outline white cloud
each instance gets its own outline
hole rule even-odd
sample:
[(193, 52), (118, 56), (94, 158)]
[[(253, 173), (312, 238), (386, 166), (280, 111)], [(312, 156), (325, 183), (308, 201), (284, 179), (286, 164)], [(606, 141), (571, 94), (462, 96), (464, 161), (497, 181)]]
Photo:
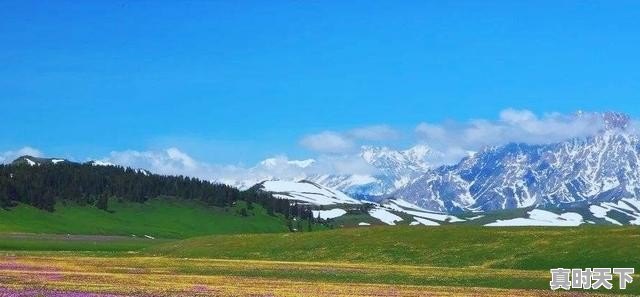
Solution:
[(500, 112), (500, 119), (505, 122), (514, 124), (531, 122), (532, 121), (536, 121), (537, 119), (536, 115), (532, 112), (528, 110), (507, 109)]
[(345, 132), (326, 131), (316, 134), (307, 135), (301, 139), (300, 144), (304, 147), (310, 150), (321, 153), (329, 153), (331, 154), (352, 152), (358, 143), (369, 142), (380, 142), (398, 139), (402, 133), (386, 125), (373, 125), (356, 128)]
[(355, 139), (370, 141), (378, 141), (391, 140), (396, 139), (400, 137), (400, 133), (394, 129), (386, 125), (373, 125), (375, 126), (370, 126), (353, 129), (347, 133)]
[(353, 149), (354, 145), (353, 141), (347, 137), (338, 133), (330, 131), (326, 131), (321, 133), (305, 136), (300, 142), (301, 145), (306, 148), (317, 152), (326, 153), (342, 153), (347, 152)]
[(131, 150), (111, 152), (109, 156), (99, 161), (107, 162), (127, 167), (147, 169), (155, 173), (164, 174), (189, 175), (204, 178), (208, 177), (208, 169), (204, 164), (200, 164), (191, 157), (185, 153), (176, 148), (169, 148), (162, 151), (139, 151)]
[[(236, 183), (236, 181), (252, 179), (250, 172), (247, 168), (235, 165), (219, 165), (211, 164), (196, 159), (179, 149), (174, 147), (163, 150), (157, 150), (139, 151), (135, 150), (115, 151), (111, 152), (108, 156), (99, 160), (99, 161), (137, 169), (141, 168), (157, 174), (168, 175), (180, 175), (200, 178), (204, 180), (215, 181), (232, 184)], [(276, 170), (274, 172), (282, 173)]]
[(328, 155), (320, 156), (315, 166), (311, 168), (310, 173), (319, 175), (332, 174), (344, 174), (369, 175), (377, 172), (375, 168), (369, 164), (358, 154), (348, 154), (344, 155)]
[(196, 177), (206, 180), (219, 182), (246, 188), (262, 181), (272, 179), (295, 180), (303, 179), (312, 175), (337, 174), (369, 174), (374, 173), (375, 169), (365, 162), (360, 156), (355, 154), (343, 155), (321, 155), (317, 159), (291, 160), (287, 156), (281, 155), (266, 159), (251, 167), (247, 167), (236, 165), (220, 165), (210, 164), (195, 159), (177, 148), (170, 148), (165, 150), (155, 151), (140, 151), (130, 150), (115, 152), (111, 152), (109, 156), (100, 160), (100, 161), (133, 168), (141, 168), (155, 173), (169, 175), (180, 175)]
[(640, 133), (640, 121), (636, 120), (632, 120), (630, 125), (630, 129), (635, 133)]
[[(250, 167), (238, 165), (219, 165), (206, 163), (196, 159), (180, 149), (173, 147), (158, 151), (138, 151), (132, 150), (113, 152), (101, 161), (134, 168), (142, 168), (159, 174), (192, 176), (207, 180), (220, 182), (242, 187), (248, 187), (265, 180), (272, 179), (297, 180), (313, 175), (339, 174), (370, 175), (378, 173), (375, 168), (366, 162), (355, 150), (356, 141), (369, 141), (388, 140), (398, 136), (398, 132), (387, 126), (381, 125), (360, 128), (341, 133), (330, 131), (304, 137), (300, 142), (303, 146), (320, 153), (315, 159), (291, 160), (285, 155), (274, 156)], [(430, 163), (435, 166), (456, 163), (471, 152), (479, 150), (484, 146), (505, 144), (510, 142), (545, 143), (560, 141), (569, 138), (590, 135), (604, 128), (601, 114), (589, 113), (582, 113), (575, 115), (565, 115), (554, 113), (538, 116), (527, 110), (508, 109), (501, 112), (498, 120), (473, 120), (461, 123), (447, 122), (438, 124), (422, 123), (415, 127), (419, 142), (427, 145), (432, 150)], [(40, 153), (30, 148), (25, 148), (19, 152), (40, 155)]]
[(179, 149), (175, 148), (170, 148), (165, 151), (171, 160), (175, 160), (180, 162), (181, 163), (183, 167), (192, 169), (197, 167), (195, 160), (185, 153), (181, 152)]
[[(238, 186), (250, 186), (261, 181), (274, 178), (292, 180), (304, 178), (311, 175), (344, 174), (370, 175), (378, 172), (357, 153), (356, 145), (374, 142), (396, 140), (401, 133), (385, 125), (378, 125), (354, 129), (343, 132), (328, 131), (304, 137), (299, 143), (305, 147), (319, 153), (314, 159), (293, 160), (284, 155), (269, 158), (253, 166), (211, 164), (198, 160), (179, 148), (172, 147), (162, 150), (153, 150), (141, 151), (131, 150), (111, 152), (108, 156), (99, 160), (128, 167), (145, 169), (159, 174), (192, 176), (207, 180), (222, 182)], [(499, 145), (514, 142), (537, 144), (557, 142), (570, 138), (591, 135), (602, 130), (605, 126), (602, 113), (580, 113), (569, 115), (554, 113), (539, 115), (527, 110), (508, 109), (501, 112), (497, 120), (480, 119), (463, 122), (421, 123), (415, 129), (417, 141), (433, 149), (431, 164), (436, 165), (456, 163), (471, 152), (480, 150), (485, 146)], [(42, 152), (30, 147), (25, 147), (21, 149), (0, 153), (0, 163), (7, 163), (22, 155), (42, 156)], [(625, 121), (624, 117), (609, 117), (610, 124)], [(632, 119), (628, 129), (640, 129), (639, 122)]]
[(34, 148), (27, 146), (16, 150), (8, 151), (1, 153), (0, 154), (0, 163), (4, 164), (9, 163), (21, 156), (27, 155), (35, 157), (41, 157), (43, 156), (42, 152)]
[(580, 113), (568, 115), (557, 113), (550, 113), (539, 116), (528, 110), (505, 109), (501, 112), (498, 120), (472, 120), (464, 123), (450, 122), (442, 124), (422, 123), (416, 127), (416, 132), (420, 141), (424, 142), (444, 152), (448, 159), (453, 160), (461, 158), (469, 151), (476, 151), (485, 146), (500, 145), (513, 142), (533, 144), (542, 144), (558, 142), (572, 138), (593, 135), (604, 128), (603, 114), (597, 113)]

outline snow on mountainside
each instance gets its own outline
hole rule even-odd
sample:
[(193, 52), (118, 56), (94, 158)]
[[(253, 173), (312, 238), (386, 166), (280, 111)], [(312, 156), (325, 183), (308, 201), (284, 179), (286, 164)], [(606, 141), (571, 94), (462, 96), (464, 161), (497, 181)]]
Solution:
[[(76, 162), (70, 161), (66, 159), (56, 158), (47, 158), (28, 156), (22, 156), (13, 161), (10, 165), (21, 165), (38, 166), (47, 165), (70, 164), (81, 164)], [(93, 160), (85, 163), (84, 164), (95, 166), (117, 166), (117, 165), (107, 162), (97, 160)], [(136, 173), (140, 173), (147, 176), (153, 174), (145, 169), (133, 169)]]
[(439, 225), (439, 224), (434, 222), (448, 222), (451, 223), (463, 222), (464, 220), (459, 218), (455, 216), (444, 213), (430, 211), (413, 204), (401, 199), (388, 199), (382, 206), (388, 209), (411, 215), (419, 222), (424, 223), (424, 220), (429, 220), (429, 224), (433, 225), (435, 223), (435, 225)]
[(274, 197), (291, 200), (317, 207), (330, 206), (335, 206), (328, 210), (313, 210), (314, 217), (325, 219), (332, 219), (340, 217), (348, 213), (348, 210), (359, 209), (360, 206), (368, 203), (370, 207), (368, 215), (385, 224), (393, 225), (404, 220), (399, 215), (410, 217), (419, 224), (434, 226), (443, 223), (450, 223), (463, 222), (464, 220), (454, 216), (443, 213), (428, 211), (406, 201), (394, 199), (387, 199), (381, 204), (362, 201), (351, 198), (340, 191), (323, 186), (304, 180), (297, 182), (273, 180), (263, 182), (255, 186), (254, 189), (272, 193)]
[(87, 164), (95, 166), (117, 166), (114, 164), (109, 162), (97, 160), (93, 160), (95, 161), (91, 161), (87, 162)]
[(26, 155), (18, 158), (14, 160), (11, 164), (14, 165), (21, 165), (38, 166), (48, 164), (50, 164), (69, 163), (69, 161), (65, 159), (55, 158), (47, 158), (35, 157)]
[(431, 168), (430, 160), (437, 159), (437, 153), (425, 145), (418, 145), (406, 150), (394, 150), (384, 147), (363, 146), (357, 157), (373, 169), (374, 173), (370, 174), (327, 174), (319, 172), (327, 172), (324, 164), (320, 164), (315, 159), (299, 160), (289, 160), (285, 158), (270, 158), (262, 161), (255, 166), (249, 169), (247, 174), (240, 180), (229, 180), (221, 179), (216, 181), (234, 186), (242, 189), (246, 189), (265, 180), (284, 180), (291, 181), (308, 180), (324, 186), (338, 190), (358, 199), (377, 200), (392, 193), (419, 177)]
[(549, 211), (537, 209), (534, 209), (528, 212), (529, 216), (528, 218), (517, 218), (506, 220), (498, 220), (495, 222), (484, 225), (486, 226), (578, 226), (585, 223), (582, 216), (580, 214), (572, 212), (563, 213), (559, 215)]
[[(474, 218), (495, 211), (515, 209), (538, 209), (527, 215), (507, 220), (489, 221), (490, 225), (576, 225), (588, 223), (631, 224), (640, 224), (640, 138), (627, 116), (615, 113), (601, 114), (602, 130), (594, 135), (550, 144), (533, 144), (515, 143), (485, 148), (463, 159), (457, 164), (430, 169), (430, 160), (436, 153), (423, 145), (404, 151), (395, 151), (387, 148), (363, 147), (360, 157), (378, 171), (372, 175), (329, 175), (305, 176), (308, 180), (359, 199), (380, 202), (370, 214), (380, 216), (384, 222), (391, 222), (385, 212), (401, 213), (415, 218), (412, 224), (436, 225), (443, 222), (454, 223), (463, 220), (451, 215), (466, 213)], [(553, 215), (546, 213), (544, 209), (556, 209), (558, 213)], [(574, 212), (580, 213), (584, 220), (578, 219)]]
[(610, 113), (602, 115), (606, 128), (594, 136), (569, 140), (561, 143), (543, 145), (511, 144), (487, 148), (471, 156), (452, 166), (444, 166), (428, 172), (410, 184), (396, 192), (394, 196), (411, 202), (429, 210), (453, 213), (465, 211), (488, 211), (535, 206), (569, 208), (584, 207), (605, 202), (615, 203), (624, 198), (637, 202), (640, 195), (640, 138), (634, 132), (628, 131), (629, 118), (623, 115)]
[(394, 150), (384, 147), (363, 146), (360, 153), (360, 157), (368, 164), (377, 170), (376, 174), (370, 175), (350, 175), (346, 174), (314, 175), (306, 178), (323, 185), (337, 189), (355, 197), (372, 200), (388, 195), (408, 184), (426, 172), (431, 168), (431, 159), (435, 158), (437, 153), (427, 146), (423, 145), (418, 145), (409, 149), (400, 151)]
[(362, 202), (352, 198), (341, 192), (309, 181), (304, 180), (296, 182), (288, 181), (270, 180), (272, 181), (265, 181), (256, 185), (256, 189), (273, 193), (274, 196), (278, 198), (293, 200), (308, 204), (315, 205), (351, 204), (361, 204)]
[(627, 223), (631, 225), (640, 225), (640, 200), (628, 198), (624, 198), (616, 202), (604, 202), (597, 205), (590, 205), (589, 210), (593, 217), (603, 219), (607, 222), (617, 225), (622, 225)]
[(312, 159), (300, 160), (289, 160), (285, 158), (277, 157), (266, 159), (260, 162), (255, 166), (248, 169), (248, 172), (238, 179), (231, 179), (223, 178), (212, 181), (225, 184), (244, 190), (249, 189), (255, 185), (267, 180), (285, 180), (292, 181), (309, 180), (309, 174), (306, 174), (306, 170), (312, 167), (316, 164), (316, 160)]

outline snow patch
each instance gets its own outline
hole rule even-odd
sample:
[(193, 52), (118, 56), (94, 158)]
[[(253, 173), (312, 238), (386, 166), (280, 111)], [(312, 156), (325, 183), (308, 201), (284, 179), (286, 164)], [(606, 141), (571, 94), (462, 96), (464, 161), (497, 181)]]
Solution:
[(440, 213), (431, 212), (423, 209), (415, 205), (400, 199), (397, 200), (391, 200), (390, 203), (384, 204), (383, 206), (389, 209), (400, 212), (406, 213), (413, 216), (424, 218), (437, 221), (443, 222), (447, 221), (452, 223), (457, 222), (461, 222), (466, 221), (459, 218), (451, 215)]
[(414, 204), (402, 199), (394, 199), (396, 200), (391, 200), (391, 203), (393, 203), (401, 207), (406, 208), (415, 209), (413, 210), (428, 211)]
[(469, 220), (474, 220), (479, 219), (484, 217), (486, 215), (480, 215), (476, 216), (467, 218)]
[(403, 220), (402, 218), (384, 209), (380, 208), (376, 208), (369, 211), (369, 214), (373, 217), (379, 220), (388, 225), (395, 225), (395, 222), (398, 222)]
[(426, 219), (418, 217), (415, 217), (413, 218), (421, 224), (427, 226), (439, 226), (440, 224), (436, 222)]
[(327, 219), (331, 219), (339, 217), (347, 213), (345, 210), (337, 208), (329, 210), (314, 210), (312, 211), (314, 218)]
[(607, 212), (608, 213), (610, 209), (602, 206), (596, 205), (591, 205), (589, 208), (594, 217), (599, 218), (605, 219), (607, 221), (615, 225), (624, 225), (619, 222), (618, 221), (607, 216)]
[(498, 220), (495, 222), (484, 225), (487, 226), (578, 226), (584, 223), (582, 216), (580, 214), (571, 212), (561, 214), (557, 214), (549, 211), (538, 209), (534, 209), (529, 212), (529, 218), (517, 218), (506, 220)]
[(263, 192), (264, 191), (273, 193), (276, 198), (296, 200), (314, 205), (352, 204), (362, 204), (361, 201), (354, 199), (339, 191), (310, 182), (304, 181), (296, 182), (275, 180), (273, 181), (266, 181), (261, 184)]
[(96, 166), (116, 166), (112, 163), (103, 161), (93, 161), (92, 160), (91, 165)]

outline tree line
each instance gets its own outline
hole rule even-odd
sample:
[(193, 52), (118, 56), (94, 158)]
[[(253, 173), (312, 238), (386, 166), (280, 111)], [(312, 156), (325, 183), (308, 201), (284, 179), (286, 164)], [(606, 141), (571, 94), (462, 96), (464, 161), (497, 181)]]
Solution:
[(83, 205), (92, 205), (104, 210), (108, 210), (109, 199), (114, 199), (142, 203), (150, 199), (160, 197), (172, 197), (180, 199), (200, 201), (210, 206), (223, 207), (233, 206), (236, 201), (246, 201), (248, 205), (258, 204), (264, 207), (270, 215), (282, 214), (291, 222), (295, 218), (313, 220), (312, 211), (307, 207), (288, 200), (275, 198), (271, 194), (253, 189), (245, 191), (241, 191), (234, 187), (185, 176), (170, 176), (151, 174), (145, 171), (117, 166), (96, 166), (88, 163), (84, 164), (69, 162), (54, 164), (43, 164), (31, 166), (27, 164), (16, 164), (0, 165), (0, 207), (7, 209), (15, 206), (19, 203), (27, 204), (46, 211), (55, 211), (56, 202), (73, 202)]

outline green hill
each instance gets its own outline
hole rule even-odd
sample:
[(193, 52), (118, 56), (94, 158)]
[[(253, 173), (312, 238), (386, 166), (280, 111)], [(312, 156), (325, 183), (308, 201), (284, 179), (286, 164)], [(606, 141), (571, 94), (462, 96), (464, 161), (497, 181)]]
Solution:
[(288, 232), (286, 221), (282, 215), (270, 215), (259, 205), (255, 204), (248, 210), (245, 201), (237, 201), (234, 206), (225, 208), (208, 206), (201, 202), (172, 199), (153, 199), (144, 203), (126, 202), (110, 202), (109, 211), (104, 211), (92, 206), (80, 206), (74, 203), (58, 204), (54, 213), (38, 209), (34, 207), (22, 204), (9, 210), (0, 209), (0, 233), (18, 232), (31, 233), (70, 234), (119, 235), (142, 237), (147, 236), (161, 238), (184, 238), (203, 235), (220, 234), (281, 232)]
[(636, 250), (640, 243), (640, 228), (628, 227), (606, 227), (602, 226), (571, 228), (490, 228), (474, 226), (462, 226), (418, 227), (396, 226), (392, 227), (372, 227), (336, 230), (298, 234), (281, 234), (209, 236), (168, 243), (147, 249), (147, 254), (164, 256), (294, 261), (373, 263), (434, 266), (443, 267), (462, 267), (477, 266), (487, 268), (544, 269), (563, 267), (640, 267), (640, 255)]
[(213, 206), (226, 209), (232, 207), (237, 203), (259, 204), (271, 215), (279, 214), (291, 219), (312, 220), (312, 213), (307, 207), (274, 197), (270, 194), (253, 191), (242, 191), (231, 186), (184, 176), (172, 176), (152, 174), (144, 170), (114, 166), (97, 166), (92, 162), (82, 164), (59, 159), (49, 159), (24, 156), (16, 160), (11, 164), (0, 164), (0, 208), (9, 209), (21, 204), (52, 212), (56, 211), (57, 206), (72, 203), (90, 206), (94, 205), (98, 208), (107, 211), (112, 201), (121, 201), (143, 203), (158, 197), (173, 197), (182, 201), (196, 201), (208, 206)]

